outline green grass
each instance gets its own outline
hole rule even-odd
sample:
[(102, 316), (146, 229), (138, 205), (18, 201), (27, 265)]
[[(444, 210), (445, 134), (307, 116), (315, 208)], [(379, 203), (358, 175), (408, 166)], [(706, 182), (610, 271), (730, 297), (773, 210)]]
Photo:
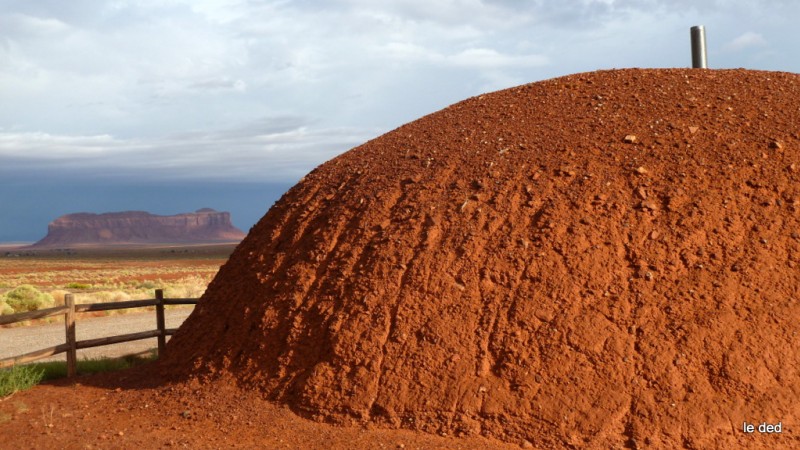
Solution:
[[(154, 349), (144, 354), (138, 354), (128, 355), (118, 358), (108, 358), (104, 357), (100, 358), (84, 359), (77, 361), (77, 370), (78, 374), (89, 374), (127, 369), (139, 365), (155, 360), (158, 356)], [(43, 380), (51, 380), (67, 377), (66, 361), (51, 361), (49, 362), (36, 363), (30, 364), (44, 371)]]
[[(15, 366), (9, 369), (0, 369), (0, 398), (7, 396), (15, 392), (28, 389), (42, 381), (64, 378), (68, 375), (65, 361), (51, 361)], [(84, 359), (77, 361), (77, 374), (89, 374), (122, 370), (153, 361), (157, 358), (156, 349), (143, 353), (128, 355), (118, 358), (102, 358)]]
[(0, 370), (0, 398), (13, 394), (15, 392), (28, 389), (37, 384), (43, 379), (44, 374), (44, 370), (31, 366), (14, 366), (14, 367)]

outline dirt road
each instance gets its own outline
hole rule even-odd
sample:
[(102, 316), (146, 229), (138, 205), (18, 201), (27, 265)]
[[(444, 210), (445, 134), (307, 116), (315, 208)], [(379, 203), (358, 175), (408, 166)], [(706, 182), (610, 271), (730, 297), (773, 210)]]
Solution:
[[(0, 359), (22, 354), (32, 351), (65, 343), (65, 331), (63, 322), (45, 325), (0, 329)], [(84, 318), (78, 317), (76, 328), (77, 340), (83, 340), (146, 331), (156, 329), (156, 315), (153, 310), (137, 313), (102, 317)], [(86, 349), (78, 350), (78, 358), (115, 357), (147, 350), (157, 346), (156, 338), (142, 340)], [(167, 328), (177, 328), (192, 311), (191, 306), (167, 310), (165, 316)], [(63, 353), (43, 360), (65, 360), (67, 355)]]

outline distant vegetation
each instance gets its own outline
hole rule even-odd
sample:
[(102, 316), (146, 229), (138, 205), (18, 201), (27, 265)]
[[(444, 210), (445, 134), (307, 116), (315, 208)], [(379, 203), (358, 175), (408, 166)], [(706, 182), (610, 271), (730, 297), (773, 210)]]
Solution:
[[(22, 285), (0, 296), (0, 315), (12, 314), (42, 309), (64, 304), (66, 294), (72, 293), (77, 304), (117, 302), (153, 298), (155, 293), (155, 289), (163, 289), (166, 298), (199, 298), (203, 293), (214, 274), (209, 275), (189, 275), (177, 279), (167, 280), (159, 279), (134, 283), (113, 284), (96, 286), (91, 290), (84, 288), (69, 286), (73, 283), (65, 285), (68, 289), (55, 289), (48, 292), (43, 292), (30, 285)], [(115, 310), (106, 313), (122, 314), (131, 310)]]
[[(0, 258), (0, 316), (62, 305), (66, 294), (73, 294), (77, 304), (113, 302), (153, 298), (155, 289), (164, 289), (166, 298), (195, 298), (201, 296), (234, 247), (230, 246), (223, 250), (217, 250), (213, 253), (201, 253), (193, 248), (193, 254), (155, 250), (89, 254), (80, 256), (52, 252), (34, 257)], [(109, 312), (91, 314), (123, 314), (132, 310), (118, 310)], [(62, 320), (59, 315), (45, 320), (50, 321)]]

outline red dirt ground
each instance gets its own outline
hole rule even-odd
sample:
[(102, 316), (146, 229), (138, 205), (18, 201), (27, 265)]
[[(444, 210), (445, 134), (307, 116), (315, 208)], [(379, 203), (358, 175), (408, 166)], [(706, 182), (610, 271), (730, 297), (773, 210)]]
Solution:
[[(246, 447), (273, 444), (272, 429), (301, 449), (313, 442), (334, 448), (375, 447), (396, 428), (412, 429), (419, 440), (446, 433), (448, 441), (420, 443), (422, 447), (501, 445), (472, 440), (486, 438), (538, 448), (798, 448), (800, 408), (800, 303), (800, 183), (800, 78), (795, 74), (738, 70), (630, 70), (571, 75), (472, 98), (394, 130), (318, 167), (274, 205), (223, 266), (192, 315), (173, 338), (161, 365), (140, 375), (155, 387), (114, 392), (76, 388), (69, 393), (87, 401), (93, 417), (124, 408), (101, 424), (128, 419), (143, 403), (161, 405), (156, 416), (190, 442), (243, 439)], [(357, 427), (330, 429), (332, 437), (298, 435), (320, 429), (274, 405), (283, 404), (302, 417)], [(781, 434), (744, 433), (743, 422), (783, 424)], [(209, 419), (196, 428), (181, 428), (174, 416), (185, 410)], [(362, 427), (382, 428), (360, 442), (348, 442)], [(55, 387), (19, 396), (24, 399), (54, 396)], [(133, 427), (127, 445), (150, 443)], [(102, 396), (117, 399), (111, 408), (93, 400)], [(13, 433), (23, 429), (11, 420)]]
[(475, 450), (491, 448), (502, 449), (519, 449), (520, 445), (512, 445), (477, 437), (466, 439), (400, 430), (387, 430), (369, 426), (343, 428), (300, 418), (285, 407), (265, 402), (255, 395), (226, 386), (213, 393), (203, 392), (189, 385), (173, 386), (152, 376), (152, 370), (138, 368), (120, 373), (78, 378), (75, 385), (65, 381), (36, 387), (0, 401), (0, 449), (145, 449), (168, 448), (211, 449), (430, 449)]

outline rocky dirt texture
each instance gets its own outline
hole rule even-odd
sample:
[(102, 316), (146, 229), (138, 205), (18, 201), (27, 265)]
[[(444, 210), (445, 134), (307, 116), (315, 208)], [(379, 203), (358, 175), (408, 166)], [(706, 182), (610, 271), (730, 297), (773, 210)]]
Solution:
[[(741, 70), (629, 69), (571, 75), (471, 98), (408, 124), (337, 157), (311, 172), (268, 211), (221, 269), (199, 305), (171, 341), (162, 375), (212, 392), (229, 383), (287, 406), (308, 418), (530, 443), (539, 448), (786, 448), (799, 445), (800, 265), (800, 78), (796, 74)], [(744, 423), (783, 423), (782, 434), (744, 434)]]
[(156, 215), (141, 211), (116, 212), (99, 214), (87, 213), (78, 213), (61, 216), (48, 224), (48, 234), (42, 239), (34, 244), (33, 247), (59, 247), (97, 245), (184, 243), (205, 243), (239, 241), (246, 235), (232, 224), (229, 212), (219, 212), (209, 208), (204, 208), (192, 213), (186, 213), (169, 216)]

